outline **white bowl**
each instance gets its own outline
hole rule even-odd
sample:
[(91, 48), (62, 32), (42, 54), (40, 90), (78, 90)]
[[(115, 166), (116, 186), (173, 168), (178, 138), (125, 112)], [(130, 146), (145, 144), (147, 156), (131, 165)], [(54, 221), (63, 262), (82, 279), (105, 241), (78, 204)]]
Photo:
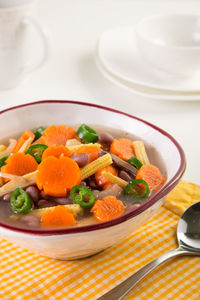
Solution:
[(135, 29), (138, 45), (139, 48), (145, 59), (153, 66), (161, 70), (178, 75), (187, 75), (189, 76), (200, 70), (200, 15), (166, 14), (168, 15), (160, 15), (148, 17), (143, 19), (137, 24)]
[(125, 238), (155, 214), (157, 210), (163, 202), (166, 196), (179, 181), (185, 169), (185, 157), (183, 151), (177, 142), (167, 133), (155, 126), (135, 117), (116, 110), (87, 103), (68, 101), (44, 101), (36, 102), (15, 107), (5, 110), (0, 113), (0, 134), (2, 141), (9, 137), (14, 136), (25, 129), (32, 128), (43, 125), (58, 124), (66, 124), (70, 125), (84, 123), (107, 126), (116, 129), (126, 131), (135, 135), (142, 139), (147, 145), (150, 144), (156, 151), (156, 156), (159, 156), (163, 162), (162, 171), (164, 171), (167, 177), (167, 181), (161, 190), (155, 194), (138, 208), (125, 214), (119, 218), (106, 222), (87, 226), (56, 230), (43, 231), (17, 228), (4, 223), (0, 219), (0, 235), (6, 239), (14, 243), (40, 255), (60, 259), (73, 259), (85, 257), (101, 251), (117, 243)]

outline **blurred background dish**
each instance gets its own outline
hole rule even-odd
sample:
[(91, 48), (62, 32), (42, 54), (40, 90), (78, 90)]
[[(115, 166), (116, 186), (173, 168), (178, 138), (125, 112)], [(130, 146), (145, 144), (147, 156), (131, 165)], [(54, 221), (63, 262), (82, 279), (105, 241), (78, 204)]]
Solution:
[(198, 93), (181, 93), (174, 91), (175, 92), (167, 91), (151, 88), (130, 82), (121, 78), (113, 73), (111, 73), (101, 61), (99, 56), (97, 54), (95, 58), (96, 60), (96, 64), (99, 70), (103, 75), (103, 76), (111, 82), (120, 87), (124, 89), (126, 89), (132, 92), (133, 94), (148, 98), (149, 99), (173, 101), (199, 101), (200, 99), (200, 94)]
[(165, 14), (163, 15), (157, 15), (144, 18), (136, 25), (135, 30), (137, 40), (139, 49), (145, 59), (154, 67), (158, 68), (159, 70), (180, 76), (191, 76), (196, 72), (200, 72), (200, 16), (191, 14)]
[[(147, 88), (154, 89), (155, 96), (157, 93), (164, 94), (171, 92), (171, 96), (179, 96), (188, 100), (192, 98), (195, 100), (199, 99), (200, 91), (200, 87), (199, 83), (200, 79), (200, 73), (197, 73), (189, 77), (182, 77), (163, 72), (154, 68), (148, 63), (144, 59), (138, 48), (136, 39), (133, 27), (119, 27), (108, 30), (102, 33), (98, 42), (96, 56), (105, 70), (114, 76), (125, 85), (129, 85), (129, 87), (133, 84), (141, 88), (146, 88), (146, 93), (143, 94), (148, 95), (148, 91)], [(132, 86), (133, 90), (136, 86)]]

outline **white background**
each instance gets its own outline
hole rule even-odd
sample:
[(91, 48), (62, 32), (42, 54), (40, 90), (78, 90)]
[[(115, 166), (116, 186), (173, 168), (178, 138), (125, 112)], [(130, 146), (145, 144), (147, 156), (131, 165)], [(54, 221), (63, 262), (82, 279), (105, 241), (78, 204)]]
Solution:
[[(107, 106), (141, 117), (159, 126), (173, 135), (183, 147), (187, 160), (187, 168), (183, 178), (188, 181), (192, 181), (199, 184), (200, 128), (200, 102), (183, 102), (151, 100), (136, 96), (129, 91), (113, 84), (103, 77), (96, 66), (94, 56), (97, 41), (101, 33), (110, 28), (121, 26), (133, 26), (144, 16), (161, 13), (195, 13), (200, 14), (200, 1), (146, 0), (147, 1), (125, 0), (41, 0), (37, 2), (33, 13), (40, 23), (46, 27), (49, 37), (51, 50), (49, 58), (46, 64), (38, 70), (32, 73), (16, 88), (12, 90), (0, 90), (0, 109), (37, 100), (50, 99), (66, 99), (90, 102)], [(31, 40), (32, 56), (38, 56), (39, 42), (35, 36)]]

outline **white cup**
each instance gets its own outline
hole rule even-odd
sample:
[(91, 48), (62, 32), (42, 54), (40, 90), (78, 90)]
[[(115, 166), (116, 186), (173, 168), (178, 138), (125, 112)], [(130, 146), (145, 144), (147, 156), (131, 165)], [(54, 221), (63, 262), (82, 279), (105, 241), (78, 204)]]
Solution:
[[(48, 53), (48, 41), (45, 33), (41, 26), (30, 15), (31, 10), (35, 0), (0, 0), (0, 89), (14, 88), (19, 84), (26, 74), (34, 70), (42, 65), (45, 61), (47, 57)], [(31, 32), (28, 30), (29, 24), (33, 27), (39, 36), (42, 44), (43, 50), (41, 55), (33, 65), (29, 67), (25, 60), (28, 47), (36, 47), (28, 42), (28, 35)]]

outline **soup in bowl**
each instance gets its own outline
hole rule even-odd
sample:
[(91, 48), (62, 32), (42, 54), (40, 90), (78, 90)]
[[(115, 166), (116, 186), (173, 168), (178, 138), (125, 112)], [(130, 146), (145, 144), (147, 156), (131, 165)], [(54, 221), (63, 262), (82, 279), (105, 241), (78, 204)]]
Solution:
[(155, 126), (137, 118), (115, 110), (90, 104), (70, 101), (41, 101), (12, 108), (2, 112), (0, 121), (1, 134), (0, 165), (1, 169), (0, 206), (0, 234), (7, 239), (38, 254), (60, 259), (74, 259), (89, 256), (107, 248), (120, 241), (129, 235), (152, 216), (163, 202), (166, 196), (179, 181), (184, 171), (185, 165), (184, 153), (178, 143), (168, 134)]

